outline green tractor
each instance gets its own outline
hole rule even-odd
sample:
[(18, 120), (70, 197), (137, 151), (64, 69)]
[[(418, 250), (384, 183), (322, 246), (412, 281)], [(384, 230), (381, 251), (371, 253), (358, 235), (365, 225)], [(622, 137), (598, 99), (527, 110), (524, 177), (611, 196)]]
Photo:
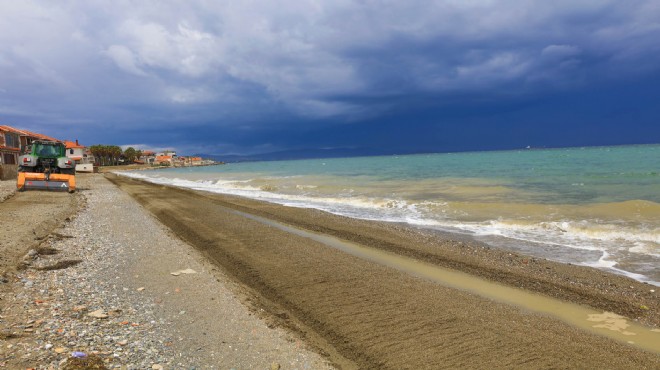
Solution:
[(76, 162), (66, 156), (66, 148), (64, 144), (60, 142), (41, 140), (35, 140), (31, 144), (24, 147), (19, 158), (18, 176), (17, 185), (18, 190), (34, 189), (49, 190), (75, 191), (75, 170)]

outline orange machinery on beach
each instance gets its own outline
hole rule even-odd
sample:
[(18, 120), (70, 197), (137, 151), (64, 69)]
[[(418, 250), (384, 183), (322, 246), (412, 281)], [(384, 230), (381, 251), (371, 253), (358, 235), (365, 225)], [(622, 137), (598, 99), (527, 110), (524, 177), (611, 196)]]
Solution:
[(19, 162), (17, 182), (17, 189), (21, 191), (30, 189), (43, 190), (67, 191), (71, 193), (76, 190), (75, 175), (75, 162), (66, 156), (64, 144), (58, 141), (44, 140), (36, 140), (23, 148), (22, 154), (19, 158)]
[(75, 176), (68, 174), (46, 173), (41, 173), (19, 172), (17, 180), (17, 189), (20, 191), (27, 189), (64, 191), (73, 192), (76, 190)]

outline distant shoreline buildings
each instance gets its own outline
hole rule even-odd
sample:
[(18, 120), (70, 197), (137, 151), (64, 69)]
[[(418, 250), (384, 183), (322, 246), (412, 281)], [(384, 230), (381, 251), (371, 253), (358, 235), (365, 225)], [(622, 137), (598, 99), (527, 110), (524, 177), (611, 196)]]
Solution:
[(136, 160), (134, 162), (151, 166), (164, 166), (179, 167), (200, 166), (217, 164), (217, 162), (197, 156), (178, 156), (175, 151), (171, 151), (155, 152), (147, 150), (142, 152), (142, 155)]
[(97, 167), (111, 165), (126, 165), (130, 164), (141, 165), (145, 167), (177, 167), (202, 166), (219, 164), (215, 161), (197, 156), (178, 156), (175, 151), (156, 152), (149, 150), (142, 151), (131, 148), (124, 150), (117, 146), (96, 145), (88, 147), (81, 144), (77, 140), (73, 141), (60, 140), (49, 136), (5, 125), (0, 125), (0, 180), (8, 180), (17, 178), (18, 168), (18, 158), (23, 149), (36, 140), (46, 140), (64, 143), (66, 147), (66, 156), (76, 162), (76, 172), (95, 172)]

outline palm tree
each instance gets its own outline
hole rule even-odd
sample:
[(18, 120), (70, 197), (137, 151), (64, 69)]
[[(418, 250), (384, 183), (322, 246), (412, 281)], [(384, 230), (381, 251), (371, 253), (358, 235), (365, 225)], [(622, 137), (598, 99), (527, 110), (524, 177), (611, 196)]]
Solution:
[(103, 159), (103, 165), (106, 166), (109, 164), (108, 161), (108, 154), (109, 156), (108, 146), (106, 145), (101, 145), (101, 149), (100, 147), (102, 157)]
[(93, 145), (89, 148), (91, 152), (94, 156), (95, 158), (95, 162), (97, 162), (99, 166), (104, 164), (103, 163), (103, 154), (102, 145), (96, 144), (98, 145)]
[(119, 160), (123, 153), (122, 149), (118, 146), (112, 146), (112, 152), (115, 163), (113, 164), (117, 165), (119, 164)]
[(128, 147), (124, 152), (123, 154), (128, 163), (129, 164), (133, 163), (137, 157), (137, 151), (132, 147)]
[(108, 165), (108, 153), (107, 146), (105, 145), (99, 145), (99, 147), (100, 155), (102, 159), (102, 164), (100, 165), (104, 166)]
[(90, 147), (90, 150), (97, 159), (100, 166), (112, 165), (114, 158), (120, 156), (118, 155), (114, 156), (117, 151), (121, 154), (121, 149), (117, 146), (113, 146), (98, 144)]

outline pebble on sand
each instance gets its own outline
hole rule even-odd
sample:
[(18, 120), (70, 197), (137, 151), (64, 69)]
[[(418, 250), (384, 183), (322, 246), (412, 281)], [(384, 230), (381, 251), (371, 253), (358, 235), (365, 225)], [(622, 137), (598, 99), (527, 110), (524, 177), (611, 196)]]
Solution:
[(88, 313), (87, 316), (93, 317), (95, 318), (104, 319), (109, 317), (106, 313), (102, 312), (104, 311), (100, 309), (95, 311)]

